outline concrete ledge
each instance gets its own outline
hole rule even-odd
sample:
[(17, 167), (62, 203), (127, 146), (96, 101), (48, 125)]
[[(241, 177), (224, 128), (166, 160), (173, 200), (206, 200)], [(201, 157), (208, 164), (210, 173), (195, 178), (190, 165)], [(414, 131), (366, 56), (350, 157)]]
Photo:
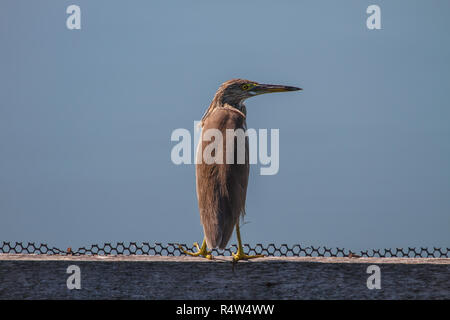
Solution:
[[(224, 263), (232, 261), (231, 257), (223, 256), (218, 256), (211, 260), (197, 257), (185, 256), (160, 256), (138, 255), (55, 255), (33, 254), (0, 254), (0, 261), (84, 261), (107, 262), (134, 262), (188, 262), (211, 263)], [(281, 262), (296, 262), (300, 263), (304, 262), (327, 263), (353, 263), (376, 264), (435, 264), (450, 265), (450, 258), (400, 258), (396, 257), (376, 258), (358, 257), (360, 258), (336, 257), (271, 257), (253, 259), (246, 261), (241, 261), (238, 263), (258, 263)]]
[[(450, 276), (450, 259), (424, 258), (376, 258), (266, 257), (232, 264), (230, 257), (218, 257), (212, 261), (201, 258), (181, 256), (78, 256), (20, 254), (0, 254), (0, 299), (186, 299), (190, 300), (205, 299), (233, 300), (256, 299), (268, 300), (275, 299), (450, 299), (450, 290), (448, 283)], [(81, 289), (68, 289), (66, 282), (71, 274), (66, 272), (71, 265), (76, 265), (81, 271)], [(368, 289), (367, 283), (371, 274), (368, 270), (369, 265), (378, 265), (381, 278), (381, 289)]]

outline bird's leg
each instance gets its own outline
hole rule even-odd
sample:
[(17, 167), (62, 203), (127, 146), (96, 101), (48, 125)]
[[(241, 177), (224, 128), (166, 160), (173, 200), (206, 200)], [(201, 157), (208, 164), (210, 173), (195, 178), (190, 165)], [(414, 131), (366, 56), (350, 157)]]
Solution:
[(246, 255), (244, 252), (243, 248), (240, 234), (239, 221), (238, 221), (236, 225), (236, 234), (238, 242), (238, 248), (237, 253), (233, 253), (233, 262), (236, 262), (240, 260), (244, 260), (248, 259), (259, 258), (264, 257), (264, 255)]
[(196, 242), (195, 241), (194, 245), (197, 249), (197, 252), (190, 252), (186, 250), (180, 245), (179, 244), (179, 249), (186, 254), (192, 256), (201, 256), (208, 259), (213, 259), (212, 252), (207, 250), (207, 248), (206, 239), (204, 239), (201, 247), (198, 246), (200, 245)]

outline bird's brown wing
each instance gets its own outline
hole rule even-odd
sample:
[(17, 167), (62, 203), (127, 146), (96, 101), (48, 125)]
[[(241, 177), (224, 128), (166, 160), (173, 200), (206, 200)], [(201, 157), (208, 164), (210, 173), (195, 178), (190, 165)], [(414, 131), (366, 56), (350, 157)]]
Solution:
[(239, 148), (238, 140), (235, 136), (234, 151), (234, 164), (226, 164), (226, 129), (241, 129), (245, 130), (245, 118), (237, 112), (223, 108), (217, 108), (205, 121), (202, 128), (202, 138), (207, 129), (217, 129), (222, 133), (224, 150), (223, 155), (223, 164), (207, 164), (202, 157), (202, 164), (198, 160), (202, 155), (205, 148), (211, 141), (200, 141), (197, 152), (196, 178), (198, 203), (199, 207), (201, 222), (202, 223), (207, 244), (210, 249), (218, 247), (224, 250), (232, 234), (235, 226), (240, 216), (245, 214), (245, 203), (249, 172), (248, 137), (245, 138), (245, 164), (237, 164), (238, 147)]

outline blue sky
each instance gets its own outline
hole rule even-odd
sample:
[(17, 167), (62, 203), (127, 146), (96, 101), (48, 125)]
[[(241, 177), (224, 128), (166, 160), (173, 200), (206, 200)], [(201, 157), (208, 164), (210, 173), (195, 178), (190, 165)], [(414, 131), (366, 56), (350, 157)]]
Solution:
[[(247, 101), (248, 127), (280, 129), (280, 172), (273, 176), (260, 176), (258, 165), (252, 166), (248, 194), (246, 224), (242, 227), (243, 242), (337, 246), (356, 250), (383, 247), (434, 246), (448, 247), (450, 240), (450, 80), (449, 1), (443, 1), (222, 1), (7, 1), (0, 2), (0, 240), (45, 242), (60, 247), (75, 247), (110, 241), (193, 242), (203, 238), (196, 202), (194, 166), (175, 166), (170, 159), (172, 131), (177, 128), (193, 129), (193, 121), (200, 119), (219, 85), (230, 78), (241, 77), (264, 83), (277, 83), (304, 87), (304, 92), (258, 96)], [(376, 3), (381, 7), (382, 30), (367, 30), (366, 25), (366, 7)], [(66, 8), (71, 4), (80, 5), (82, 14), (82, 30), (66, 29)]]

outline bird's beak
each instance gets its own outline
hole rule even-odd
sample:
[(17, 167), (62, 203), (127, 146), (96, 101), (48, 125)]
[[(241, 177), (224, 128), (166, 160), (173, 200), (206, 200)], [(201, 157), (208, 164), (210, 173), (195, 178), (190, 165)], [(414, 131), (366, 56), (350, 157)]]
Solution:
[(297, 91), (302, 90), (302, 88), (280, 85), (263, 84), (259, 84), (250, 90), (250, 91), (254, 93), (256, 95), (268, 93), (282, 92), (293, 91)]

